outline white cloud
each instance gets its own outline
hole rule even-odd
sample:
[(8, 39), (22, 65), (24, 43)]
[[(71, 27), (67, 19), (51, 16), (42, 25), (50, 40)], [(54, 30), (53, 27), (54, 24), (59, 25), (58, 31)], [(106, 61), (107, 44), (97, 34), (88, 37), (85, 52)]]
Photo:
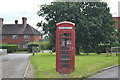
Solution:
[(103, 0), (107, 2), (109, 7), (110, 7), (110, 11), (113, 15), (114, 17), (118, 17), (118, 3), (120, 0)]
[(46, 3), (47, 3), (47, 4), (51, 2), (53, 0), (1, 0), (0, 3), (0, 17), (4, 18), (4, 23), (7, 24), (11, 23), (11, 24), (15, 22), (13, 21), (17, 19), (19, 22), (20, 23), (22, 23), (22, 17), (26, 17), (28, 18), (27, 22), (31, 25), (35, 27), (36, 27), (37, 22), (40, 21), (41, 18), (37, 15), (37, 12), (39, 9), (38, 5), (42, 5)]

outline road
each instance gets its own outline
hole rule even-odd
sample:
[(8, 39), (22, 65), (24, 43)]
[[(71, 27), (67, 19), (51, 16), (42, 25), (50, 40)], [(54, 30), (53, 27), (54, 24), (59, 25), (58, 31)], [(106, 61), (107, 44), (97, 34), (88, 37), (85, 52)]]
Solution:
[(0, 54), (0, 80), (1, 80), (2, 76), (2, 58)]
[[(0, 66), (0, 72), (2, 72), (2, 78), (23, 78), (23, 76), (25, 72), (27, 65), (29, 62), (29, 56), (32, 54), (10, 54), (6, 55), (0, 55), (0, 59), (2, 58), (2, 60), (0, 60), (0, 63), (1, 65), (2, 62), (2, 66), (1, 66)], [(1, 68), (2, 67), (2, 69)]]
[[(118, 74), (120, 70), (120, 67), (119, 68), (118, 67), (115, 67), (116, 68), (109, 69), (88, 78), (118, 78), (118, 75), (120, 75)], [(120, 76), (119, 76), (120, 77)], [(120, 79), (120, 78), (119, 79)]]

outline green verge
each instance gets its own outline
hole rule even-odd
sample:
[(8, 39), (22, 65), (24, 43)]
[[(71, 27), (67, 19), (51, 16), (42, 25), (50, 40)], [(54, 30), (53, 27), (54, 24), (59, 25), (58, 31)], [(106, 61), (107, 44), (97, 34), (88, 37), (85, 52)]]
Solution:
[[(89, 73), (99, 70), (103, 69), (110, 66), (117, 65), (118, 63), (118, 57), (114, 55), (116, 54), (111, 54), (113, 55), (109, 57), (105, 57), (107, 56), (103, 53), (101, 54), (90, 53), (89, 55), (84, 55), (86, 54), (81, 55), (77, 55), (75, 58), (75, 69), (72, 73), (67, 76), (70, 78), (78, 78), (79, 76), (83, 76), (88, 74)], [(37, 78), (60, 78), (63, 76), (57, 72), (56, 71), (56, 64), (55, 66), (56, 62), (56, 56), (54, 52), (54, 54), (46, 53), (42, 53), (40, 54), (36, 54), (35, 56), (31, 56), (30, 59), (31, 63), (32, 63), (35, 70), (36, 79)]]
[(7, 55), (7, 53), (1, 53), (0, 55)]

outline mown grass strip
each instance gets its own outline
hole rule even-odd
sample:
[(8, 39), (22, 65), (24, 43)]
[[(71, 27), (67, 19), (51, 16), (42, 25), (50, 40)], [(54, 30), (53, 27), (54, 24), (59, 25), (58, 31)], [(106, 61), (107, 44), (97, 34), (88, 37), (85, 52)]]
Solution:
[[(75, 58), (75, 71), (74, 71), (70, 74), (67, 76), (70, 78), (76, 78), (82, 75), (85, 75), (89, 73), (103, 69), (107, 67), (112, 66), (118, 64), (118, 57), (113, 54), (112, 56), (108, 57), (106, 57), (106, 54), (102, 53), (103, 54), (98, 54), (92, 53), (88, 55), (77, 55)], [(57, 72), (56, 71), (55, 67), (56, 69), (55, 61), (56, 63), (56, 56), (55, 54), (45, 53), (40, 53), (42, 54), (38, 54), (34, 56), (31, 56), (31, 63), (32, 63), (35, 70), (36, 77), (39, 78), (60, 78), (63, 76)]]

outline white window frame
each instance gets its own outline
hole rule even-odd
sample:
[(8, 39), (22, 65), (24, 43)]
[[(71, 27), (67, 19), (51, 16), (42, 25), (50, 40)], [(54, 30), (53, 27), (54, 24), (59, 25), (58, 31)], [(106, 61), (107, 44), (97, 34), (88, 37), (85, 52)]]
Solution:
[(4, 35), (0, 35), (0, 39), (4, 39), (6, 37)]
[(30, 39), (30, 35), (24, 35), (24, 39)]
[(18, 39), (20, 37), (17, 35), (12, 35), (12, 39)]

